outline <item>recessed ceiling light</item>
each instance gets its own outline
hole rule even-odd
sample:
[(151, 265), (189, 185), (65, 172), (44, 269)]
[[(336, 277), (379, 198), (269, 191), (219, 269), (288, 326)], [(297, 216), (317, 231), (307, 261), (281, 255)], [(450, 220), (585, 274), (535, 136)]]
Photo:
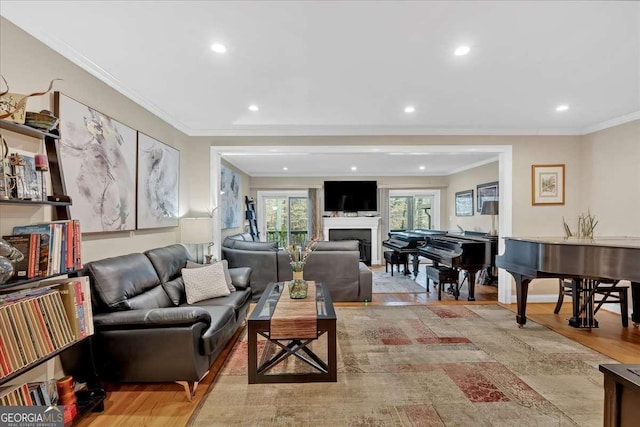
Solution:
[(351, 169), (352, 171), (356, 171), (357, 169), (357, 167), (356, 166), (352, 166)]
[(413, 106), (408, 106), (404, 108), (404, 112), (407, 113), (411, 113), (415, 112), (415, 107)]
[(259, 107), (257, 105), (253, 104), (248, 107), (249, 110), (254, 112), (259, 111)]
[(425, 166), (419, 166), (420, 171), (421, 170), (425, 170)]
[(470, 48), (467, 46), (459, 46), (454, 52), (455, 55), (458, 56), (463, 56), (469, 53), (470, 52)]
[(560, 105), (556, 107), (556, 111), (561, 112), (566, 111), (570, 108), (569, 107), (568, 105)]
[(211, 46), (211, 50), (217, 53), (224, 53), (228, 50), (226, 48), (223, 44), (217, 43), (216, 43)]
[(288, 170), (288, 167), (284, 166), (286, 167), (283, 167), (283, 170), (286, 171)]

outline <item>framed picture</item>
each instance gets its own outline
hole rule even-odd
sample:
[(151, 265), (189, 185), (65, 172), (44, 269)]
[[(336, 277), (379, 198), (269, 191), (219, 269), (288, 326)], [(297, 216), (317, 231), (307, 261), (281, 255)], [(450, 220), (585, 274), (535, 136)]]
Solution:
[(180, 154), (178, 150), (153, 138), (142, 133), (138, 132), (138, 165), (137, 228), (142, 229), (179, 226), (179, 176)]
[(499, 183), (497, 182), (493, 182), (477, 185), (477, 211), (479, 214), (482, 210), (483, 202), (486, 201), (499, 201)]
[(565, 195), (564, 191), (565, 185), (565, 164), (557, 164), (555, 165), (532, 165), (532, 205), (565, 205)]
[(221, 194), (220, 198), (222, 229), (234, 228), (242, 226), (243, 217), (241, 216), (242, 208), (240, 199), (241, 183), (241, 177), (236, 174), (232, 169), (222, 165), (221, 170)]
[(455, 216), (474, 216), (473, 195), (473, 189), (459, 192), (455, 192)]
[(59, 141), (59, 154), (64, 185), (66, 192), (72, 199), (70, 210), (72, 218), (80, 220), (83, 232), (105, 232), (135, 230), (136, 210), (136, 131), (129, 127), (59, 92), (54, 92), (54, 114), (60, 118), (59, 126), (61, 137)]

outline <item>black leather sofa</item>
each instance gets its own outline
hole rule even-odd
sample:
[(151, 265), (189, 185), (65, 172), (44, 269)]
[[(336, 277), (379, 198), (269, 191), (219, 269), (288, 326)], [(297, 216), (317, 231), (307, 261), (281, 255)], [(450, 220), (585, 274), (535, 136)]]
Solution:
[(230, 269), (232, 281), (237, 290), (228, 296), (201, 301), (192, 305), (187, 305), (181, 270), (192, 257), (185, 245), (176, 244), (165, 247), (91, 262), (86, 265), (83, 274), (88, 275), (91, 281), (95, 331), (94, 342), (94, 353), (98, 375), (102, 378), (117, 382), (177, 382), (184, 386), (190, 398), (197, 385), (245, 319), (251, 302), (250, 268)]
[[(349, 240), (343, 241), (322, 241), (317, 243), (313, 252), (308, 256), (304, 270), (304, 279), (325, 283), (329, 290), (333, 301), (371, 301), (372, 295), (372, 272), (360, 259), (358, 241)], [(251, 283), (253, 299), (257, 301), (262, 294), (268, 283), (282, 281), (291, 280), (293, 276), (288, 252), (278, 248), (276, 242), (264, 242), (254, 241), (250, 233), (243, 233), (225, 237), (222, 246), (222, 257), (228, 261), (230, 267), (250, 267), (252, 271), (251, 278)]]

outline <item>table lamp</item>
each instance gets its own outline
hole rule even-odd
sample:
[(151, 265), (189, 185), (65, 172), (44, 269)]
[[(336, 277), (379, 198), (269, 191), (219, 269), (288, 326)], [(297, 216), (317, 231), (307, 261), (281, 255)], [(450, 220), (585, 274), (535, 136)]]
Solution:
[(212, 259), (211, 248), (213, 245), (213, 234), (212, 217), (184, 217), (180, 219), (180, 239), (182, 243), (201, 245), (207, 245), (206, 254), (204, 254), (205, 259), (205, 263), (209, 264)]
[(499, 201), (484, 201), (482, 205), (481, 212), (482, 215), (492, 215), (492, 224), (491, 229), (489, 233), (491, 235), (497, 235), (495, 224), (495, 217), (499, 211)]

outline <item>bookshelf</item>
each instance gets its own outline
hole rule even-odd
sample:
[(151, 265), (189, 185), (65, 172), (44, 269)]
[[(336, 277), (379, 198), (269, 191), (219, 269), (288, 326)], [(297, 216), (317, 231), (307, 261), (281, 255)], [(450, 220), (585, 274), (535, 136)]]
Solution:
[[(36, 277), (15, 279), (0, 285), (0, 317), (14, 321), (19, 317), (23, 329), (10, 331), (4, 325), (0, 327), (0, 334), (3, 344), (0, 354), (3, 364), (0, 386), (15, 385), (20, 383), (20, 377), (45, 362), (79, 348), (78, 344), (83, 343), (91, 347), (91, 337), (93, 330), (91, 300), (88, 278), (70, 277), (77, 273), (75, 268), (67, 268), (66, 271), (41, 274)], [(58, 130), (47, 132), (0, 118), (0, 129), (44, 141), (47, 155), (51, 183), (50, 191), (54, 196), (66, 196), (65, 188), (61, 166), (59, 161)], [(21, 207), (51, 207), (51, 220), (72, 222), (70, 214), (70, 201), (52, 201), (42, 194), (42, 200), (25, 200), (13, 198), (6, 200), (0, 200), (0, 217), (2, 210), (10, 205)], [(82, 282), (82, 301), (87, 301), (82, 307), (82, 319), (77, 305), (71, 309), (77, 309), (78, 317), (70, 318), (71, 314), (67, 310), (69, 302), (58, 289), (63, 289), (61, 284), (42, 283), (52, 279), (62, 282)], [(106, 394), (103, 389), (95, 388), (95, 378), (87, 378), (87, 383), (93, 389), (85, 392), (87, 399), (79, 399), (77, 404), (78, 414), (74, 420), (74, 424), (83, 413), (90, 411), (101, 411)], [(1, 298), (12, 294), (25, 293), (40, 287), (53, 289), (50, 293), (36, 294), (20, 299), (7, 301)], [(80, 231), (77, 227), (74, 236), (78, 239), (77, 254), (77, 260), (80, 261)], [(7, 350), (7, 342), (18, 346), (19, 354), (14, 347), (9, 354)], [(31, 301), (48, 298), (46, 304)], [(10, 230), (0, 230), (0, 235), (10, 234)], [(57, 306), (53, 303), (54, 299), (62, 301)], [(74, 326), (74, 322), (82, 322), (83, 327), (78, 324)], [(30, 357), (26, 357), (25, 351), (30, 352)], [(20, 304), (29, 304), (27, 309)], [(73, 265), (81, 267), (81, 263)], [(68, 328), (64, 326), (67, 321)]]

